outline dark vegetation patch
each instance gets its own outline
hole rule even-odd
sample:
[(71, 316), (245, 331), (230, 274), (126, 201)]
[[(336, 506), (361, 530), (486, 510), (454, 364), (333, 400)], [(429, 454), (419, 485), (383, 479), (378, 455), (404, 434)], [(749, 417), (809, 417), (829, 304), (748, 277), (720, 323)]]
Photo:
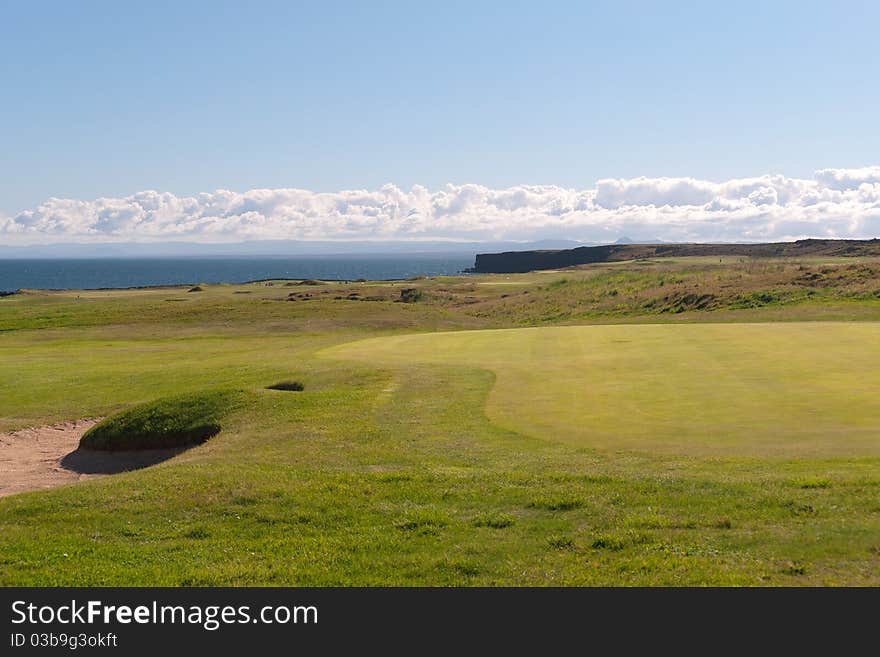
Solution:
[(480, 566), (476, 561), (465, 559), (451, 559), (447, 558), (435, 564), (436, 571), (458, 577), (465, 577), (470, 578), (479, 575), (481, 571)]
[(594, 539), (591, 545), (592, 549), (602, 549), (616, 551), (622, 550), (626, 544), (624, 540), (618, 537), (609, 535), (600, 535)]
[(492, 513), (475, 517), (472, 524), (477, 527), (486, 527), (494, 529), (502, 529), (511, 526), (515, 523), (515, 518), (511, 515), (503, 513)]
[(564, 535), (550, 535), (547, 540), (550, 547), (556, 550), (575, 550), (575, 544), (572, 537)]
[(196, 292), (200, 292), (204, 291), (202, 287), (200, 286), (194, 286), (187, 291), (191, 293)]
[(686, 293), (680, 292), (666, 295), (661, 300), (654, 299), (647, 302), (645, 308), (650, 308), (661, 313), (680, 313), (688, 311), (703, 310), (711, 309), (717, 306), (717, 295), (709, 293)]
[(768, 290), (762, 290), (748, 294), (740, 295), (733, 300), (729, 307), (735, 309), (740, 309), (757, 308), (780, 303), (783, 299), (779, 293)]
[(842, 285), (852, 285), (876, 282), (880, 276), (880, 269), (867, 264), (851, 264), (842, 266), (825, 266), (814, 269), (804, 268), (804, 273), (794, 279), (794, 283), (812, 287), (834, 287)]
[(797, 487), (803, 489), (821, 489), (830, 488), (832, 485), (832, 480), (825, 478), (807, 478), (805, 479), (798, 479), (793, 481), (792, 484)]
[(449, 523), (448, 519), (444, 513), (432, 508), (410, 511), (404, 518), (400, 519), (394, 523), (395, 527), (406, 532), (411, 532), (420, 535), (435, 535)]
[(414, 303), (420, 301), (424, 295), (423, 291), (418, 288), (404, 288), (400, 290), (400, 301), (404, 303)]
[(136, 406), (105, 420), (91, 428), (81, 439), (80, 447), (85, 449), (115, 451), (170, 448), (201, 444), (221, 431), (221, 420), (238, 399), (239, 392), (220, 390), (172, 396)]
[(784, 506), (795, 516), (813, 516), (817, 514), (817, 510), (812, 505), (789, 500)]
[(205, 539), (210, 537), (209, 531), (203, 527), (195, 527), (182, 534), (185, 538), (197, 540)]
[(568, 497), (539, 497), (528, 504), (530, 508), (540, 509), (554, 511), (566, 511), (575, 509), (584, 506), (584, 502), (580, 498)]
[(283, 381), (266, 387), (270, 390), (285, 391), (304, 391), (304, 383), (297, 381)]
[(306, 279), (301, 281), (295, 282), (289, 282), (284, 285), (286, 286), (315, 286), (322, 285), (326, 284), (322, 281), (314, 279)]
[(563, 288), (570, 285), (571, 281), (567, 278), (562, 278), (553, 281), (547, 284), (546, 289), (553, 290)]
[(0, 290), (0, 298), (8, 297), (20, 294), (21, 290), (9, 291)]
[(782, 574), (793, 576), (801, 576), (807, 574), (807, 569), (805, 565), (797, 561), (792, 561), (784, 565), (781, 570)]

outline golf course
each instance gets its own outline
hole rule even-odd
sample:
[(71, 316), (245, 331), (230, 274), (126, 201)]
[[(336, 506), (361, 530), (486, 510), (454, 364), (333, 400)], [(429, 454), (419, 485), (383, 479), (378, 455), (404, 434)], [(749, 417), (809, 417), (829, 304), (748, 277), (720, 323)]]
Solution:
[[(0, 579), (2, 585), (308, 586), (355, 585), (711, 585), (715, 586), (880, 585), (880, 261), (869, 258), (764, 259), (683, 257), (586, 265), (563, 271), (353, 282), (277, 281), (121, 290), (67, 291), (24, 290), (0, 299)], [(75, 441), (57, 457), (37, 457), (27, 482), (19, 481), (7, 446), (23, 444), (28, 431), (48, 442), (55, 431)]]
[(880, 342), (880, 324), (769, 323), (765, 324), (586, 326), (474, 331), (370, 339), (326, 350), (325, 354), (387, 366), (421, 362), (487, 369), (496, 377), (485, 407), (490, 420), (511, 430), (580, 447), (686, 454), (768, 456), (880, 456), (880, 350), (865, 347)]

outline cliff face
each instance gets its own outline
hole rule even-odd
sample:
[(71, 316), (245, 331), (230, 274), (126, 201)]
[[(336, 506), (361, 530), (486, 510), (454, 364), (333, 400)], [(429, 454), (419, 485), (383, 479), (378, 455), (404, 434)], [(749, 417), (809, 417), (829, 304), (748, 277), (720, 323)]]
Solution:
[(755, 244), (619, 244), (561, 250), (517, 251), (489, 254), (477, 254), (473, 272), (478, 273), (521, 273), (530, 271), (563, 268), (584, 264), (664, 257), (708, 256), (787, 257), (824, 256), (880, 256), (880, 239), (864, 240), (831, 240), (809, 239), (790, 242)]

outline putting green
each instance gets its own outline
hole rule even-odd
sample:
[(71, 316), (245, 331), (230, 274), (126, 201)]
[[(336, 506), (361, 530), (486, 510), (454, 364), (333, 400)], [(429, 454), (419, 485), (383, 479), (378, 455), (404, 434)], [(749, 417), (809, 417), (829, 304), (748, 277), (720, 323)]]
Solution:
[[(497, 379), (487, 401), (486, 413), (496, 424), (534, 436), (586, 447), (686, 454), (803, 457), (880, 455), (880, 323), (797, 323), (577, 326), (436, 333), (375, 338), (341, 345), (321, 352), (326, 356), (397, 367), (423, 363), (485, 368), (495, 373)], [(437, 395), (454, 394), (451, 390), (436, 390)]]

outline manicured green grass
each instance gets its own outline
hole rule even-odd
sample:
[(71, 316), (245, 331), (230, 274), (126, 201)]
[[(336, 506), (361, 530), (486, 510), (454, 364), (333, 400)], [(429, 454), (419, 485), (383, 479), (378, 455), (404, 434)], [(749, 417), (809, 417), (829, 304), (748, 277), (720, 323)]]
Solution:
[[(669, 313), (644, 309), (645, 299), (662, 299), (675, 286), (704, 294), (743, 279), (722, 301), (773, 287), (793, 291), (763, 270), (701, 262), (607, 266), (570, 273), (313, 286), (311, 300), (285, 301), (294, 286), (210, 286), (190, 295), (187, 289), (29, 294), (0, 300), (0, 431), (49, 422), (118, 413), (163, 397), (242, 390), (220, 421), (223, 430), (205, 443), (151, 468), (0, 499), (0, 585), (733, 585), (880, 584), (880, 462), (870, 440), (877, 354), (876, 324), (800, 324), (801, 319), (879, 319), (880, 302), (860, 293), (874, 283), (860, 279), (854, 288), (825, 290), (792, 304)], [(585, 320), (666, 322), (662, 325), (537, 329), (531, 342), (516, 331), (434, 334), (441, 331)], [(648, 418), (664, 431), (659, 443), (639, 428), (633, 396), (677, 411)], [(630, 443), (616, 442), (610, 410), (584, 404), (585, 395), (623, 406)], [(538, 426), (546, 403), (562, 407), (557, 422), (569, 428), (591, 412), (571, 438)], [(745, 409), (773, 420), (779, 435), (770, 449), (766, 424), (752, 421), (761, 438), (748, 437), (736, 411)], [(565, 365), (574, 353), (582, 370), (602, 375), (588, 386), (565, 388), (554, 380), (580, 376)], [(700, 418), (705, 427), (726, 426), (728, 438), (699, 438)], [(305, 390), (293, 393), (265, 389), (280, 381), (303, 381)], [(419, 287), (424, 293), (415, 303), (398, 303), (401, 287)], [(795, 434), (815, 427), (831, 431), (835, 445), (817, 431), (802, 445)], [(370, 344), (357, 341), (415, 333), (425, 336)], [(787, 322), (758, 328), (729, 322), (769, 319)], [(811, 357), (785, 359), (799, 344), (811, 347)], [(673, 431), (683, 411), (690, 411), (681, 437)], [(779, 277), (807, 274), (788, 264)], [(590, 282), (548, 285), (562, 277)], [(591, 424), (603, 430), (587, 441)]]
[(801, 323), (580, 326), (422, 334), (370, 339), (329, 349), (324, 354), (337, 358), (356, 359), (385, 367), (416, 362), (488, 368), (497, 378), (487, 405), (488, 416), (501, 426), (537, 437), (585, 447), (685, 454), (806, 457), (823, 456), (879, 456), (880, 448), (880, 323)]
[(173, 448), (202, 443), (220, 432), (222, 419), (233, 410), (234, 405), (243, 402), (240, 392), (224, 390), (211, 390), (201, 392), (172, 396), (136, 406), (104, 420), (91, 428), (85, 433), (80, 442), (81, 448), (112, 451), (127, 450)]

